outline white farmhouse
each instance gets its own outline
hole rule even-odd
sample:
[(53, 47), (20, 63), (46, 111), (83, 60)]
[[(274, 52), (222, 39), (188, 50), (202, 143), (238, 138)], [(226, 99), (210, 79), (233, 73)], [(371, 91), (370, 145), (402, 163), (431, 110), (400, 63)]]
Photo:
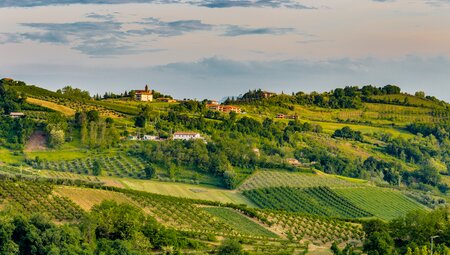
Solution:
[(142, 140), (147, 141), (154, 141), (158, 140), (159, 137), (157, 136), (148, 135), (144, 135), (142, 138)]
[(21, 112), (12, 112), (8, 115), (10, 115), (10, 117), (15, 118), (20, 118), (25, 116), (25, 114)]
[(203, 139), (201, 135), (199, 133), (193, 132), (175, 132), (173, 135), (173, 140), (190, 140), (199, 139)]

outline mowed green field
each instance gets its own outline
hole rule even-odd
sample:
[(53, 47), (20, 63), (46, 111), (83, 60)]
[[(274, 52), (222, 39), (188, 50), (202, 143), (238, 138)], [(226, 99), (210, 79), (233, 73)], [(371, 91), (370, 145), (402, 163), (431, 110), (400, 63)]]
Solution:
[(195, 199), (214, 201), (225, 203), (244, 204), (253, 207), (257, 207), (252, 202), (239, 193), (235, 191), (198, 185), (194, 185), (182, 183), (162, 182), (145, 180), (127, 179), (115, 179), (123, 184), (126, 188), (158, 194)]
[(231, 225), (231, 227), (243, 233), (250, 235), (261, 236), (265, 236), (271, 238), (277, 238), (278, 236), (274, 233), (265, 228), (251, 220), (245, 216), (229, 208), (211, 207), (204, 207), (203, 209), (214, 216), (218, 217), (220, 219), (225, 223)]
[(9, 164), (19, 163), (23, 161), (24, 157), (24, 156), (19, 154), (15, 154), (11, 151), (5, 148), (0, 148), (0, 165), (4, 163)]
[(338, 194), (346, 198), (355, 205), (384, 220), (390, 220), (400, 216), (403, 216), (411, 211), (418, 210), (425, 210), (425, 207), (408, 198), (400, 192), (392, 189), (371, 187), (363, 187), (359, 188), (335, 188), (334, 191)]
[(333, 187), (344, 187), (365, 185), (366, 181), (357, 179), (341, 177), (326, 174), (318, 171), (317, 174), (309, 173), (294, 173), (283, 171), (279, 171), (259, 170), (242, 183), (238, 188), (238, 190), (246, 190), (262, 188), (277, 187), (293, 187), (302, 188), (322, 186)]
[(331, 134), (333, 134), (335, 130), (340, 129), (347, 126), (354, 130), (362, 132), (362, 134), (366, 135), (370, 135), (374, 133), (386, 133), (390, 134), (395, 137), (412, 138), (414, 137), (414, 135), (404, 130), (399, 129), (395, 128), (381, 127), (376, 127), (368, 125), (363, 125), (343, 123), (314, 121), (310, 123), (313, 123), (322, 126), (324, 132)]

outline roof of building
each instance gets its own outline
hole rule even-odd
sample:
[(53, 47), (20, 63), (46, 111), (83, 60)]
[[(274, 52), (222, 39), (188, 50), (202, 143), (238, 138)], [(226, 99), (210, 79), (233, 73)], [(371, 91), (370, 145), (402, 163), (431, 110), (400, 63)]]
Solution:
[(152, 91), (139, 90), (135, 90), (136, 95), (137, 94), (152, 95)]
[(22, 112), (12, 112), (11, 111), (10, 116), (23, 116), (26, 114)]
[(193, 132), (175, 132), (174, 135), (199, 135), (199, 133)]

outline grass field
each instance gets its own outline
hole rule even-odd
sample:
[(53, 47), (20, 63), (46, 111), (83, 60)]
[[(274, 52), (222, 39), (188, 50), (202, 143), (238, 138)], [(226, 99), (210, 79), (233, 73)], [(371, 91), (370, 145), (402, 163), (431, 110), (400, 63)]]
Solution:
[(239, 213), (234, 210), (229, 208), (211, 207), (205, 207), (204, 210), (213, 215), (224, 221), (224, 223), (229, 224), (233, 228), (240, 232), (250, 235), (261, 236), (265, 236), (271, 238), (277, 238), (278, 236), (274, 233), (265, 228), (251, 220), (245, 216)]
[(446, 185), (450, 185), (450, 176), (448, 175), (442, 175), (442, 182), (448, 184)]
[(278, 171), (259, 170), (242, 183), (238, 188), (238, 190), (247, 190), (260, 188), (277, 187), (296, 187), (301, 188), (321, 186), (336, 187), (358, 186), (364, 184), (366, 181), (349, 178), (343, 178), (319, 172), (317, 174), (307, 173), (294, 173)]
[(44, 160), (51, 161), (68, 160), (72, 160), (86, 157), (90, 154), (86, 153), (85, 153), (80, 150), (50, 150), (46, 151), (26, 152), (27, 159), (28, 158), (33, 159), (38, 156), (40, 158)]
[(75, 110), (74, 110), (71, 108), (61, 105), (51, 102), (34, 98), (30, 97), (29, 96), (26, 100), (28, 103), (37, 105), (54, 110), (62, 113), (67, 116), (72, 116), (75, 114)]
[(149, 192), (158, 194), (189, 198), (194, 199), (198, 199), (214, 201), (225, 203), (246, 204), (255, 208), (255, 205), (241, 194), (235, 191), (209, 187), (198, 185), (194, 185), (181, 183), (161, 182), (144, 180), (128, 179), (116, 179), (126, 187), (131, 189)]
[(322, 126), (324, 132), (331, 134), (335, 132), (334, 131), (338, 129), (342, 129), (343, 127), (347, 126), (354, 130), (362, 132), (362, 134), (366, 135), (370, 135), (374, 133), (387, 133), (392, 135), (395, 137), (411, 138), (415, 136), (414, 135), (404, 130), (399, 129), (395, 128), (382, 127), (376, 127), (368, 125), (351, 124), (345, 123), (328, 122), (315, 121), (310, 123), (317, 124)]
[(111, 191), (91, 189), (74, 187), (56, 186), (54, 192), (59, 195), (67, 197), (77, 204), (83, 209), (88, 211), (95, 205), (99, 204), (105, 200), (113, 200), (119, 203), (127, 203), (137, 205), (137, 203), (123, 194), (121, 193)]
[(339, 188), (333, 189), (336, 193), (346, 198), (355, 205), (363, 209), (384, 220), (390, 220), (397, 217), (402, 216), (413, 210), (424, 210), (425, 207), (411, 200), (400, 192), (396, 190), (372, 187), (366, 187), (362, 188)]
[(392, 100), (397, 100), (400, 102), (404, 102), (406, 98), (408, 100), (408, 104), (416, 106), (426, 107), (441, 108), (442, 108), (442, 106), (430, 100), (424, 98), (420, 98), (415, 96), (402, 94), (394, 94), (392, 95), (379, 95), (371, 96), (372, 99), (385, 100), (389, 100), (394, 101)]
[(9, 150), (5, 148), (0, 148), (0, 164), (2, 163), (11, 164), (23, 162), (24, 156), (22, 155), (16, 155), (12, 152)]

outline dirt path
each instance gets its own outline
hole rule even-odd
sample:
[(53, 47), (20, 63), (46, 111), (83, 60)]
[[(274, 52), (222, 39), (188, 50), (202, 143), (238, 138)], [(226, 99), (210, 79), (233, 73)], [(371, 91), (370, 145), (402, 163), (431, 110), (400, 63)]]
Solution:
[(48, 149), (47, 148), (47, 137), (45, 133), (41, 131), (35, 131), (30, 137), (28, 141), (25, 146), (25, 151), (28, 152), (44, 150)]

